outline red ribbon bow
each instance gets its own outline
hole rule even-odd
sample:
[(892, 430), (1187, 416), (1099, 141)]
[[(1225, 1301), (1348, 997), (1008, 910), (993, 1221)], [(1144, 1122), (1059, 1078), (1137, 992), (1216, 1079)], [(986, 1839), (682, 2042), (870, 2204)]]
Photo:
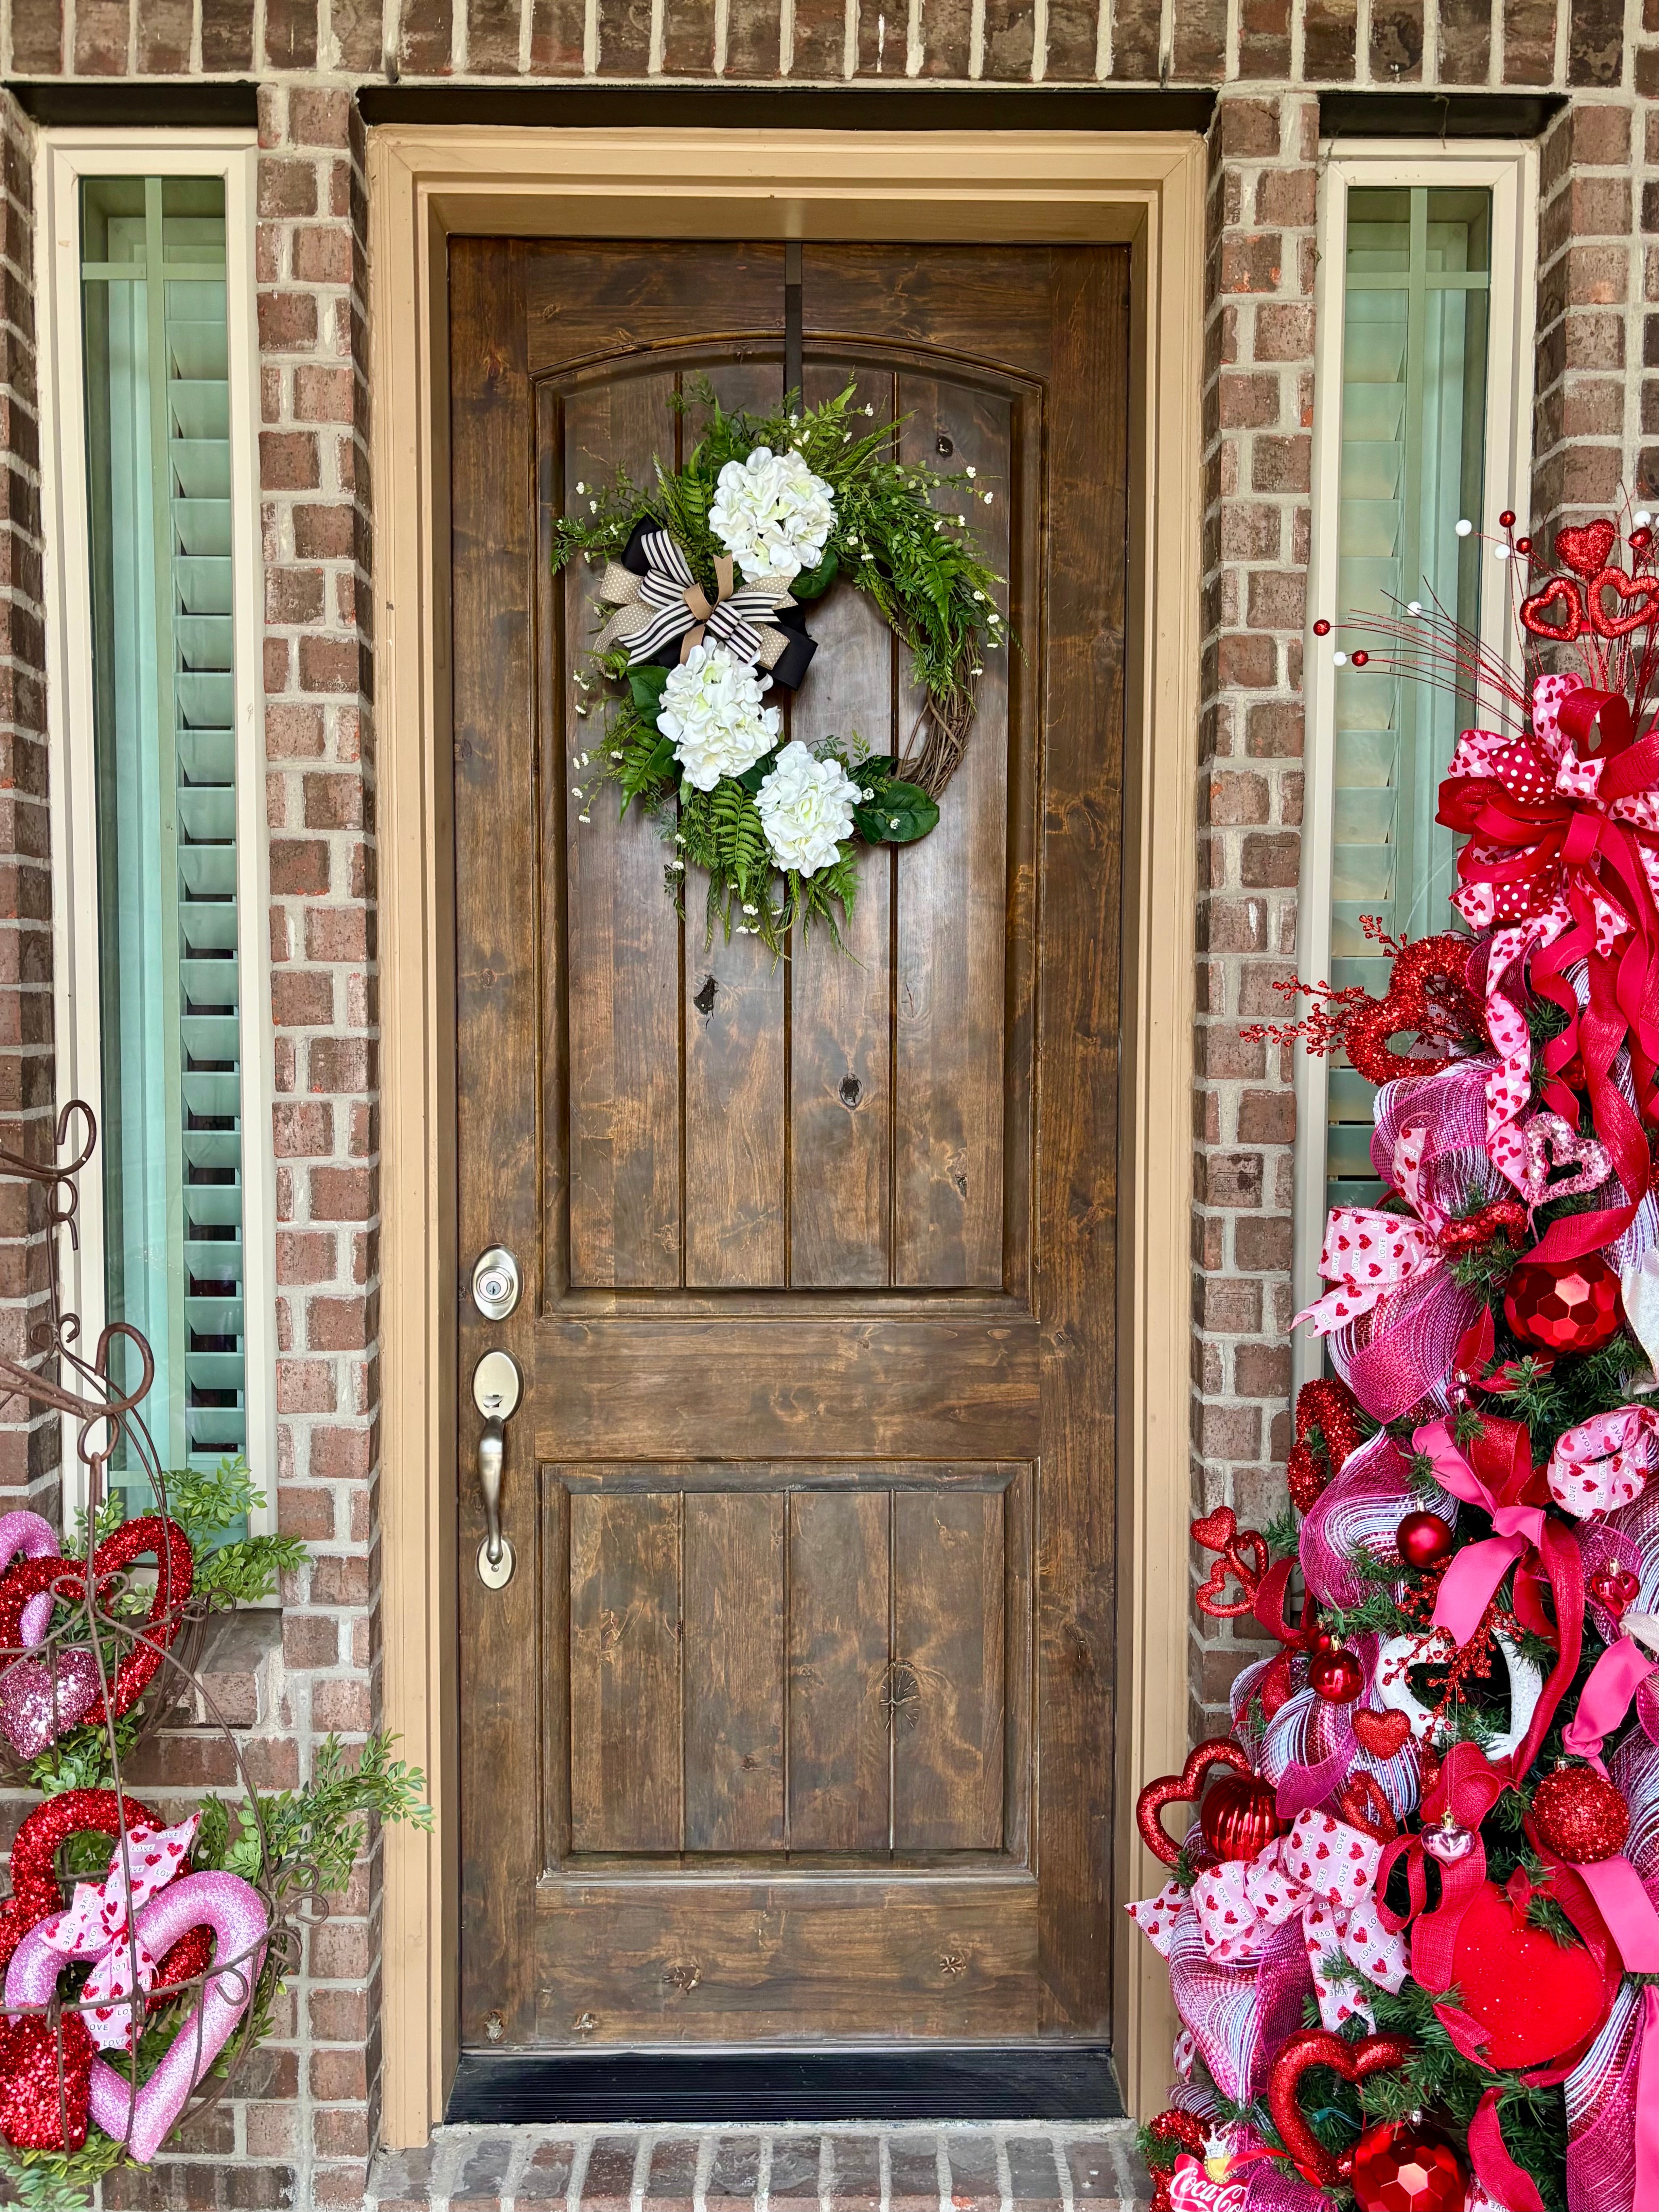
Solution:
[[(1566, 1027), (1545, 1048), (1546, 1077), (1557, 1079), (1576, 1054), (1582, 1062), (1595, 1131), (1612, 1158), (1625, 1194), (1622, 1205), (1558, 1218), (1535, 1248), (1540, 1256), (1562, 1261), (1603, 1247), (1629, 1225), (1652, 1177), (1642, 1121), (1659, 1120), (1656, 1067), (1659, 1054), (1659, 725), (1637, 739), (1627, 701), (1612, 693), (1578, 687), (1550, 702), (1565, 746), (1555, 762), (1535, 735), (1510, 744), (1468, 732), (1440, 792), (1437, 821), (1468, 836), (1457, 861), (1462, 888), (1455, 902), (1476, 925), (1528, 923), (1564, 905), (1563, 928), (1532, 950), (1532, 985), (1567, 1015)], [(1553, 1107), (1577, 1122), (1577, 1100), (1558, 1079), (1546, 1092)], [(1616, 1054), (1629, 1047), (1634, 1109), (1612, 1075)], [(1589, 1005), (1582, 1010), (1567, 970), (1581, 961), (1588, 967)]]

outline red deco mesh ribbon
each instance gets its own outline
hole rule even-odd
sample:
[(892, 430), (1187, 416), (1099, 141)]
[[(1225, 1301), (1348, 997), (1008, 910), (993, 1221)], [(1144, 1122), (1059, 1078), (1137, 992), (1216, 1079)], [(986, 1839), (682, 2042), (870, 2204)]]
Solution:
[[(1615, 694), (1586, 688), (1569, 691), (1554, 706), (1559, 726), (1571, 750), (1555, 765), (1528, 741), (1480, 746), (1485, 773), (1449, 775), (1441, 786), (1437, 820), (1469, 837), (1457, 857), (1462, 886), (1490, 894), (1492, 918), (1501, 926), (1534, 920), (1564, 901), (1571, 924), (1532, 951), (1533, 988), (1565, 1012), (1567, 1025), (1545, 1048), (1546, 1075), (1556, 1079), (1576, 1054), (1582, 1061), (1595, 1129), (1612, 1158), (1625, 1194), (1621, 1205), (1558, 1218), (1536, 1246), (1536, 1255), (1558, 1261), (1579, 1257), (1613, 1241), (1632, 1221), (1653, 1172), (1642, 1123), (1659, 1121), (1659, 912), (1654, 890), (1659, 872), (1659, 725), (1637, 739), (1628, 702)], [(1612, 1071), (1620, 1047), (1628, 1047), (1635, 1105), (1623, 1096)], [(1583, 1010), (1566, 971), (1581, 961), (1588, 969), (1589, 1003)], [(1573, 1093), (1558, 1083), (1551, 1100), (1561, 1111), (1577, 1115)]]

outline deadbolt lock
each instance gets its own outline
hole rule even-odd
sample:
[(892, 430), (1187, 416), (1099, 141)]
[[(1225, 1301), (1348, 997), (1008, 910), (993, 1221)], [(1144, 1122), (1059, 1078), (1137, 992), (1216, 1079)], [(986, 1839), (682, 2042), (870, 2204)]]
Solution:
[(518, 1264), (510, 1251), (499, 1245), (489, 1248), (478, 1257), (472, 1273), (471, 1289), (474, 1304), (483, 1318), (502, 1322), (511, 1315), (519, 1302), (521, 1286)]

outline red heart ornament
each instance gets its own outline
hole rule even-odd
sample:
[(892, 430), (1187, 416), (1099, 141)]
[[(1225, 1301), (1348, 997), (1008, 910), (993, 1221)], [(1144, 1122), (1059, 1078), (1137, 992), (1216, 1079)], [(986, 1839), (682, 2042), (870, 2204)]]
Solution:
[[(157, 1564), (155, 1588), (145, 1629), (127, 1648), (115, 1671), (112, 1703), (117, 1717), (129, 1711), (159, 1670), (163, 1652), (177, 1638), (193, 1580), (193, 1558), (188, 1537), (175, 1521), (153, 1513), (123, 1524), (99, 1544), (93, 1556), (93, 1571), (99, 1600), (106, 1599), (113, 1578), (138, 1559), (153, 1555)], [(18, 1561), (0, 1580), (0, 1674), (26, 1656), (21, 1637), (21, 1614), (31, 1600), (46, 1590), (69, 1604), (81, 1600), (85, 1588), (85, 1563), (79, 1559), (49, 1557)], [(105, 1717), (101, 1696), (79, 1718), (88, 1725), (100, 1725)]]
[[(1554, 577), (1548, 580), (1539, 591), (1522, 599), (1518, 617), (1524, 628), (1534, 635), (1556, 641), (1571, 641), (1583, 634), (1586, 621), (1583, 599), (1578, 584), (1570, 578)], [(1550, 621), (1546, 611), (1559, 599), (1565, 610), (1559, 622)]]
[[(1650, 576), (1633, 578), (1621, 568), (1607, 567), (1597, 573), (1588, 586), (1587, 601), (1589, 621), (1596, 634), (1609, 638), (1622, 636), (1659, 618), (1659, 582)], [(1608, 614), (1603, 599), (1604, 589), (1613, 592), (1620, 606), (1617, 614)]]
[(1462, 2008), (1487, 2033), (1484, 2063), (1495, 2069), (1528, 2069), (1556, 2059), (1593, 2038), (1609, 2010), (1611, 1997), (1600, 1965), (1583, 1945), (1560, 1946), (1547, 1932), (1531, 1927), (1501, 1889), (1486, 1881), (1463, 1912), (1454, 1944), (1450, 1982), (1458, 1992)]
[(1200, 1744), (1188, 1757), (1180, 1775), (1158, 1778), (1143, 1787), (1136, 1801), (1135, 1819), (1143, 1840), (1154, 1856), (1168, 1867), (1177, 1864), (1182, 1850), (1164, 1828), (1159, 1816), (1164, 1807), (1170, 1803), (1195, 1803), (1202, 1781), (1212, 1765), (1222, 1765), (1243, 1776), (1253, 1776), (1254, 1771), (1245, 1749), (1233, 1739), (1212, 1739)]
[(1407, 1714), (1400, 1711), (1376, 1711), (1366, 1709), (1352, 1715), (1352, 1729), (1363, 1750), (1378, 1760), (1395, 1757), (1403, 1747), (1411, 1729)]
[(92, 2037), (77, 2011), (61, 2013), (55, 2029), (40, 2014), (26, 2014), (15, 2021), (0, 2018), (0, 2133), (17, 2149), (78, 2150), (86, 2141), (91, 2069), (94, 2051)]
[[(1255, 1531), (1243, 1531), (1231, 1541), (1194, 1595), (1199, 1609), (1212, 1618), (1233, 1618), (1249, 1613), (1254, 1607), (1257, 1588), (1269, 1565), (1265, 1540)], [(1241, 1594), (1236, 1600), (1225, 1597), (1226, 1577), (1231, 1574), (1237, 1578)]]
[(1269, 2109), (1279, 2138), (1304, 2175), (1316, 2186), (1326, 2187), (1345, 2178), (1353, 2166), (1352, 2151), (1339, 2158), (1321, 2145), (1305, 2120), (1298, 2100), (1301, 2077), (1314, 2067), (1328, 2067), (1351, 2084), (1408, 2062), (1416, 2048), (1408, 2037), (1373, 2033), (1351, 2044), (1328, 2030), (1308, 2030), (1287, 2039), (1272, 2062), (1268, 2093)]
[(1234, 1508), (1223, 1504), (1205, 1517), (1194, 1520), (1190, 1525), (1190, 1535), (1204, 1549), (1218, 1552), (1224, 1551), (1234, 1537), (1237, 1525)]
[(1555, 557), (1583, 579), (1589, 580), (1603, 568), (1618, 535), (1613, 522), (1603, 518), (1584, 526), (1562, 527), (1556, 532)]
[(1369, 1000), (1346, 1024), (1343, 1042), (1352, 1063), (1368, 1081), (1379, 1085), (1392, 1079), (1437, 1073), (1452, 1064), (1452, 1055), (1415, 1057), (1394, 1052), (1389, 1041), (1402, 1030), (1443, 1040), (1486, 1040), (1482, 1012), (1468, 982), (1468, 969), (1474, 940), (1449, 933), (1410, 942), (1395, 957), (1389, 989), (1383, 999)]

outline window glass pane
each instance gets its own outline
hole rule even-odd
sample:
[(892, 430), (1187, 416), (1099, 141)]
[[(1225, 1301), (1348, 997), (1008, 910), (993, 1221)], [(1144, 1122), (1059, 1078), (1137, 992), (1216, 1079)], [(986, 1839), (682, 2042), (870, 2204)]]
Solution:
[[(1481, 516), (1492, 196), (1486, 189), (1366, 188), (1350, 191), (1345, 286), (1337, 597), (1348, 649), (1387, 642), (1364, 632), (1364, 614), (1401, 615), (1412, 602), (1439, 606), (1470, 628), (1479, 627), (1479, 537), (1456, 535), (1457, 520)], [(1389, 964), (1363, 933), (1362, 918), (1375, 915), (1393, 936), (1421, 937), (1449, 927), (1454, 856), (1451, 835), (1434, 823), (1438, 783), (1471, 710), (1469, 699), (1350, 664), (1338, 669), (1334, 688), (1332, 983), (1382, 992)], [(1369, 1159), (1372, 1091), (1340, 1054), (1331, 1064), (1328, 1097), (1327, 1197), (1332, 1204), (1370, 1203), (1379, 1193)]]
[(156, 1379), (146, 1412), (163, 1466), (210, 1468), (246, 1444), (243, 1308), (241, 1062), (238, 958), (230, 460), (223, 181), (193, 178), (89, 179), (83, 187), (83, 295), (92, 577), (106, 1314), (142, 1329), (156, 1356)]

